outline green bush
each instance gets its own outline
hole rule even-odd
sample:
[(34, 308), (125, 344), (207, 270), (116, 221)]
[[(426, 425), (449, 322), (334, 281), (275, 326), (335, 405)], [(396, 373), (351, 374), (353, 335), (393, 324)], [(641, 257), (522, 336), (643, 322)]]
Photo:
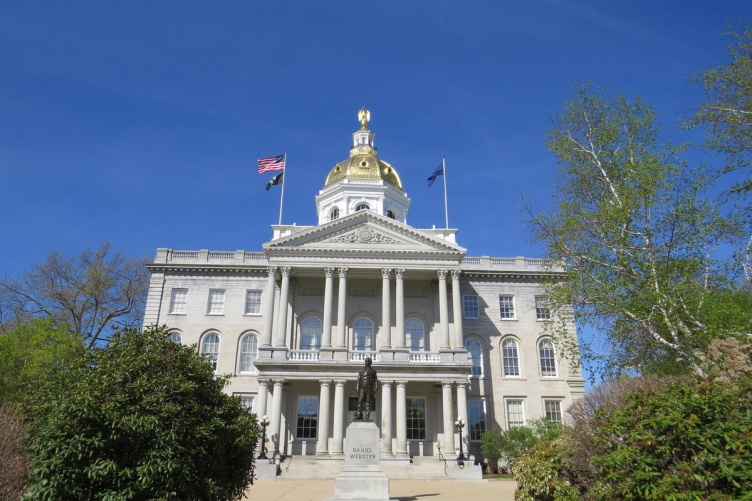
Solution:
[(532, 420), (529, 426), (515, 426), (506, 431), (490, 430), (481, 435), (481, 451), (493, 470), (498, 472), (498, 465), (501, 460), (511, 469), (518, 458), (542, 440), (552, 440), (559, 436), (561, 426), (546, 419)]
[(260, 432), (254, 415), (247, 413), (239, 399), (222, 393), (228, 378), (216, 376), (212, 368), (193, 348), (168, 341), (164, 328), (153, 328), (144, 332), (130, 331), (116, 333), (106, 348), (83, 354), (36, 389), (29, 405), (30, 461), (34, 482), (27, 493), (28, 500), (199, 500), (226, 501), (240, 499), (249, 484), (253, 470), (253, 452)]
[(593, 491), (598, 499), (653, 500), (709, 500), (752, 499), (752, 393), (752, 378), (744, 377), (731, 382), (696, 379), (679, 380), (661, 391), (644, 391), (631, 393), (624, 408), (596, 413), (595, 419), (603, 426), (597, 427), (593, 442), (600, 452), (592, 458), (600, 477)]
[(568, 441), (566, 436), (555, 440), (545, 440), (538, 443), (530, 450), (515, 461), (514, 476), (518, 486), (515, 495), (515, 501), (581, 501), (579, 489), (566, 477), (568, 468), (565, 457), (568, 452)]

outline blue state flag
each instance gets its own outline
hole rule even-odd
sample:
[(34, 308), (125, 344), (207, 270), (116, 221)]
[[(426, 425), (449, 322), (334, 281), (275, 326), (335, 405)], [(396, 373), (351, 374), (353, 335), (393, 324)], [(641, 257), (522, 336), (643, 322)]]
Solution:
[(444, 171), (443, 162), (442, 162), (427, 180), (428, 182), (428, 186), (430, 187), (436, 179), (439, 176), (444, 174)]

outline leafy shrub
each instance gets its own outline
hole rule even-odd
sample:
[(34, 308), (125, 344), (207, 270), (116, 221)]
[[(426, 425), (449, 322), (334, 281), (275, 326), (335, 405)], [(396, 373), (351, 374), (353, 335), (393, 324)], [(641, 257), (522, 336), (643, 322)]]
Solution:
[(595, 419), (598, 424), (592, 441), (600, 451), (592, 459), (601, 476), (594, 490), (598, 499), (629, 499), (658, 500), (671, 499), (704, 500), (749, 499), (752, 491), (752, 378), (745, 377), (731, 383), (718, 380), (698, 379), (678, 380), (662, 391), (641, 391), (630, 394), (624, 408), (597, 412)]
[(193, 348), (168, 341), (165, 328), (151, 328), (144, 332), (128, 331), (116, 333), (106, 348), (83, 354), (34, 392), (29, 408), (30, 426), (30, 463), (35, 479), (27, 494), (31, 500), (141, 499), (229, 501), (240, 498), (249, 484), (253, 470), (253, 452), (260, 432), (254, 415), (248, 414), (238, 398), (222, 392), (229, 379), (216, 376), (212, 368)]
[(581, 497), (578, 489), (567, 476), (568, 467), (565, 457), (570, 446), (569, 440), (565, 437), (554, 440), (544, 440), (538, 443), (530, 450), (515, 461), (514, 476), (518, 486), (515, 495), (515, 501), (580, 501)]
[(515, 426), (506, 431), (490, 430), (481, 435), (481, 450), (494, 471), (498, 471), (499, 461), (502, 461), (511, 469), (515, 461), (523, 454), (532, 448), (542, 440), (552, 440), (559, 436), (561, 426), (546, 419), (532, 420), (529, 426)]

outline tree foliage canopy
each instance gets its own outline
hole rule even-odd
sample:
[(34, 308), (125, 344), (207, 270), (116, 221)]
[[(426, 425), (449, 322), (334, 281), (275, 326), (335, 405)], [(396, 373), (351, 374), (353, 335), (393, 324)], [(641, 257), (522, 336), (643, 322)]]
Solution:
[(70, 332), (65, 326), (59, 327), (50, 319), (34, 319), (19, 325), (14, 329), (0, 334), (0, 402), (19, 403), (30, 389), (50, 377), (68, 361), (81, 355), (84, 348), (80, 337)]
[(139, 326), (142, 319), (149, 279), (145, 258), (135, 259), (114, 250), (108, 242), (96, 249), (88, 249), (75, 256), (66, 256), (55, 250), (48, 253), (44, 262), (34, 266), (17, 279), (0, 279), (0, 327), (10, 328), (35, 317), (52, 318), (58, 323), (67, 325), (71, 330), (81, 336), (90, 349), (101, 339), (106, 339), (114, 328), (130, 328)]
[(86, 352), (39, 387), (32, 396), (28, 414), (30, 426), (30, 465), (35, 479), (27, 495), (34, 500), (145, 499), (183, 500), (238, 500), (249, 484), (253, 470), (253, 452), (260, 432), (255, 415), (249, 414), (238, 399), (222, 392), (229, 379), (216, 376), (212, 368), (193, 348), (168, 341), (165, 328), (149, 328), (144, 333), (134, 330), (116, 332), (107, 347)]
[(659, 132), (652, 109), (640, 99), (631, 102), (623, 96), (610, 98), (586, 85), (579, 89), (556, 120), (546, 143), (559, 162), (552, 207), (548, 212), (538, 212), (528, 206), (533, 237), (546, 245), (551, 262), (566, 265), (568, 280), (546, 284), (551, 308), (563, 315), (573, 307), (579, 320), (606, 334), (613, 350), (600, 359), (603, 369), (617, 373), (636, 369), (642, 372), (685, 372), (704, 373), (697, 359), (711, 339), (749, 333), (750, 315), (748, 293), (738, 293), (739, 287), (719, 249), (744, 237), (744, 227), (720, 213), (718, 206), (704, 196), (709, 178), (699, 169), (689, 169), (679, 158), (681, 148), (659, 144)]

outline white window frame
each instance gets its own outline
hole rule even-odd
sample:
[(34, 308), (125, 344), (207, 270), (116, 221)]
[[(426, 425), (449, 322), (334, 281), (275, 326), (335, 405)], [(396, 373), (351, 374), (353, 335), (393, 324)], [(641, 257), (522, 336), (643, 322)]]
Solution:
[[(468, 401), (468, 410), (467, 437), (470, 442), (479, 442), (481, 434), (486, 431), (487, 421), (486, 401), (482, 398), (470, 398)], [(482, 417), (480, 429), (478, 430), (472, 430), (474, 413), (473, 408), (476, 404), (480, 404), (480, 409)]]
[[(307, 316), (300, 324), (300, 336), (299, 349), (304, 350), (319, 350), (321, 346), (323, 330), (322, 322), (321, 319), (316, 316)], [(316, 328), (316, 332), (313, 335), (314, 344), (303, 344), (309, 334), (306, 330)], [(313, 321), (317, 322), (316, 326), (309, 325)]]
[[(299, 395), (297, 401), (295, 429), (296, 433), (295, 435), (298, 440), (316, 440), (318, 431), (319, 395)], [(312, 410), (304, 415), (301, 410)], [(301, 427), (301, 419), (304, 421)]]
[(463, 318), (470, 319), (475, 319), (479, 318), (480, 309), (479, 304), (479, 296), (476, 294), (463, 294)]
[[(427, 419), (427, 412), (426, 397), (422, 396), (408, 396), (406, 399), (406, 407), (407, 419), (406, 423), (407, 441), (423, 441), (427, 440), (427, 432), (428, 426)], [(413, 408), (413, 402), (422, 402), (422, 414), (423, 428), (416, 426), (413, 427), (410, 425), (420, 421), (421, 417), (417, 415), (412, 417), (409, 410)], [(417, 438), (412, 435), (417, 431), (418, 436)], [(421, 404), (416, 407), (420, 411)]]
[[(543, 416), (550, 420), (552, 422), (559, 424), (563, 424), (563, 411), (562, 400), (564, 399), (558, 398), (543, 398)], [(551, 419), (550, 414), (552, 414), (555, 413), (558, 417), (558, 419)], [(549, 410), (549, 404), (553, 404), (558, 408)]]
[(187, 305), (187, 296), (188, 288), (173, 288), (171, 291), (170, 303), (169, 310), (169, 314), (182, 315), (186, 315)]
[[(484, 374), (484, 357), (483, 342), (479, 339), (475, 337), (468, 337), (465, 343), (465, 348), (470, 355), (470, 359), (473, 364), (468, 374), (471, 378), (483, 378)], [(479, 352), (476, 356), (468, 346), (470, 342), (477, 343)], [(478, 372), (476, 375), (476, 367)]]
[(339, 218), (340, 216), (340, 212), (339, 207), (336, 206), (330, 209), (328, 217), (329, 221), (333, 221)]
[(371, 210), (370, 204), (366, 202), (360, 202), (355, 205), (355, 212), (357, 212), (365, 210)]
[(224, 310), (225, 296), (226, 292), (225, 289), (210, 289), (209, 291), (207, 303), (207, 315), (224, 315)]
[[(410, 351), (415, 352), (425, 351), (425, 327), (423, 323), (419, 318), (412, 317), (405, 320), (404, 329), (406, 344)], [(416, 349), (414, 349), (413, 342), (413, 334), (416, 334), (419, 326), (420, 332), (420, 340)], [(407, 326), (410, 322), (413, 326)]]
[[(514, 426), (526, 426), (525, 407), (525, 398), (507, 398), (505, 401), (505, 414), (507, 425), (507, 430)], [(514, 417), (516, 418), (521, 416), (521, 420), (516, 419), (512, 422), (512, 411), (514, 410)], [(511, 408), (514, 403), (515, 410)]]
[[(539, 361), (539, 368), (541, 377), (558, 377), (558, 366), (556, 358), (556, 351), (555, 346), (550, 338), (541, 338), (537, 344), (537, 349)], [(544, 342), (551, 346), (547, 347), (545, 357), (543, 351), (543, 346)], [(551, 364), (553, 368), (551, 371)]]
[(255, 403), (255, 395), (236, 393), (234, 395), (238, 396), (241, 400), (243, 406), (244, 406), (248, 413), (254, 413)]
[(182, 344), (182, 335), (180, 331), (175, 330), (168, 332), (167, 339), (170, 341), (174, 342), (178, 344)]
[[(520, 343), (513, 337), (509, 336), (501, 339), (502, 370), (503, 377), (507, 377), (520, 378), (522, 375), (522, 371)], [(507, 360), (512, 360), (512, 357), (507, 355), (507, 348), (504, 346), (509, 342), (513, 343), (515, 352), (514, 357), (515, 363), (513, 367)], [(516, 374), (511, 370), (516, 367)]]
[[(352, 349), (355, 351), (375, 351), (375, 334), (374, 323), (370, 318), (363, 316), (354, 319), (352, 331)], [(368, 329), (370, 329), (370, 334), (368, 334), (366, 338), (370, 338), (370, 345), (360, 346), (357, 342), (358, 336), (366, 334), (359, 329), (365, 329), (366, 325), (358, 325), (361, 321), (368, 322)]]
[(255, 316), (261, 314), (261, 308), (263, 296), (263, 291), (256, 289), (247, 289), (246, 292), (245, 311), (245, 315), (251, 315)]
[[(220, 349), (221, 340), (218, 332), (213, 331), (205, 334), (201, 341), (201, 353), (211, 365), (215, 372), (216, 372), (218, 365), (218, 357)], [(213, 337), (216, 338), (216, 342), (209, 344), (208, 340)], [(207, 348), (212, 348), (214, 351), (208, 351)]]
[[(257, 372), (254, 361), (258, 358), (258, 351), (259, 341), (258, 336), (254, 333), (247, 333), (242, 336), (240, 342), (238, 353), (238, 373), (253, 373)], [(252, 340), (254, 341), (248, 341), (251, 346), (246, 346), (246, 340)]]
[[(500, 320), (516, 320), (516, 315), (515, 300), (514, 295), (510, 294), (499, 294), (499, 302)], [(502, 299), (504, 299), (504, 303), (502, 303)]]
[(547, 321), (551, 319), (550, 309), (548, 306), (547, 297), (539, 295), (535, 296), (535, 301), (536, 321)]

